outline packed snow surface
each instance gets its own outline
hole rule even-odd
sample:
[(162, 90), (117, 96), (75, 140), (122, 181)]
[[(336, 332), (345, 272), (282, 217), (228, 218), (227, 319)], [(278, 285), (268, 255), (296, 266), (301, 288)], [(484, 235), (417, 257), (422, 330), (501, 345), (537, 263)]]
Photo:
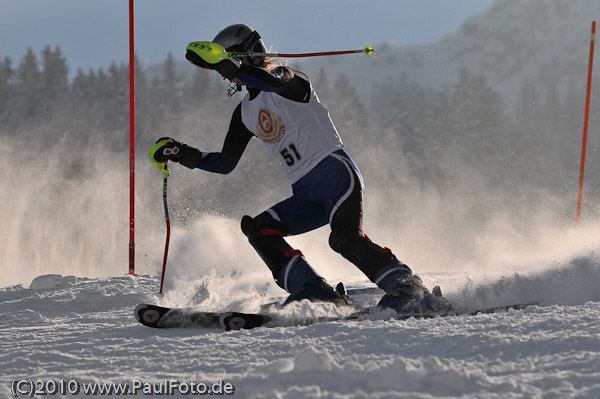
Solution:
[[(28, 383), (17, 384), (22, 378), (51, 391), (75, 392), (84, 398), (90, 383), (124, 384), (128, 390), (137, 387), (136, 396), (185, 397), (212, 389), (227, 396), (243, 398), (528, 398), (600, 398), (600, 264), (595, 255), (590, 254), (536, 274), (510, 276), (473, 285), (462, 276), (449, 274), (443, 277), (446, 285), (457, 287), (446, 295), (459, 305), (488, 306), (535, 300), (539, 305), (498, 313), (428, 319), (391, 320), (386, 313), (368, 320), (235, 331), (179, 329), (173, 330), (155, 330), (137, 323), (133, 315), (134, 306), (143, 302), (194, 307), (200, 309), (229, 301), (236, 310), (251, 310), (257, 303), (273, 299), (268, 289), (260, 290), (237, 302), (218, 287), (225, 277), (213, 275), (200, 282), (186, 282), (192, 289), (181, 297), (173, 290), (162, 297), (156, 296), (159, 278), (155, 276), (121, 276), (98, 279), (56, 275), (42, 275), (32, 281), (29, 287), (18, 285), (0, 288), (0, 368), (2, 397), (11, 397), (11, 389), (19, 388), (18, 394), (26, 392)], [(323, 312), (336, 312), (330, 308), (301, 303), (288, 311), (318, 315)], [(245, 280), (243, 276), (227, 276), (227, 280)], [(167, 396), (159, 394), (170, 384)], [(111, 397), (132, 396), (112, 393)], [(423, 275), (426, 282), (433, 276)]]

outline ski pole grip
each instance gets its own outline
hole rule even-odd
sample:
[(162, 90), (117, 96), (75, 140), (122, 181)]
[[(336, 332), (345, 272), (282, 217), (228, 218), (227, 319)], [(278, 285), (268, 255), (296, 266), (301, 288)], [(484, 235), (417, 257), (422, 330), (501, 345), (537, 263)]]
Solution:
[(231, 53), (227, 52), (222, 46), (213, 42), (201, 41), (189, 43), (187, 47), (186, 46), (186, 51), (191, 51), (201, 57), (205, 61), (210, 64), (216, 64), (224, 59), (228, 59), (232, 58)]
[(166, 144), (172, 140), (167, 139), (158, 141), (150, 150), (149, 155), (151, 161), (154, 166), (163, 172), (163, 178), (167, 179), (170, 175), (170, 170), (168, 167), (168, 162), (161, 163), (156, 160), (154, 156), (157, 151)]

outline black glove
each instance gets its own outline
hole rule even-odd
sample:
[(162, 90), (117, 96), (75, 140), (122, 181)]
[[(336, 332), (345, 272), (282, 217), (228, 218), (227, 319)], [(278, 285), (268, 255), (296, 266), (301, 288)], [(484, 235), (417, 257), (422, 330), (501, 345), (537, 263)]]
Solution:
[(160, 141), (165, 141), (165, 144), (157, 150), (154, 154), (154, 158), (157, 162), (162, 163), (166, 162), (170, 160), (176, 162), (183, 152), (182, 145), (184, 144), (171, 138), (167, 137), (161, 137), (156, 141), (157, 145)]
[(210, 66), (214, 64), (211, 64), (207, 63), (202, 57), (193, 51), (191, 50), (187, 50), (185, 56), (188, 61), (202, 68), (207, 69), (214, 69)]
[(215, 70), (221, 74), (225, 78), (231, 80), (234, 78), (241, 65), (241, 61), (237, 58), (225, 59), (215, 64), (211, 64), (206, 62), (200, 55), (191, 50), (187, 50), (186, 55), (186, 59), (192, 63), (202, 68), (211, 70)]
[(189, 168), (193, 169), (198, 166), (202, 158), (202, 152), (199, 150), (186, 144), (168, 137), (163, 137), (157, 140), (157, 143), (164, 140), (165, 144), (154, 153), (154, 158), (157, 162), (162, 163), (169, 161), (177, 162)]

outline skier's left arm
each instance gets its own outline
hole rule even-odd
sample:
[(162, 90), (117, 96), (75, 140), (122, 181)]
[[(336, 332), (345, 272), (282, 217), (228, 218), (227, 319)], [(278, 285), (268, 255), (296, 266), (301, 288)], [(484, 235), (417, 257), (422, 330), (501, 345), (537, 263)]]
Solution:
[(238, 163), (250, 140), (254, 135), (245, 126), (242, 121), (241, 114), (241, 104), (239, 104), (233, 114), (227, 135), (221, 152), (203, 152), (196, 148), (169, 137), (163, 137), (156, 142), (162, 141), (166, 142), (152, 155), (157, 162), (162, 163), (169, 161), (177, 162), (186, 167), (192, 169), (200, 169), (221, 174), (227, 174), (234, 170)]
[(310, 89), (310, 85), (306, 77), (296, 73), (290, 68), (286, 66), (280, 66), (268, 71), (259, 67), (243, 63), (238, 59), (233, 58), (223, 60), (215, 64), (209, 64), (198, 55), (192, 51), (188, 51), (186, 58), (196, 65), (206, 69), (215, 70), (225, 78), (231, 81), (238, 80), (253, 88), (263, 91), (274, 92), (294, 101), (304, 102), (308, 101)]
[(228, 132), (225, 139), (221, 152), (204, 153), (197, 167), (197, 168), (216, 173), (227, 174), (234, 170), (238, 163), (250, 140), (254, 135), (245, 126), (242, 121), (241, 112), (241, 104), (238, 104), (232, 116)]

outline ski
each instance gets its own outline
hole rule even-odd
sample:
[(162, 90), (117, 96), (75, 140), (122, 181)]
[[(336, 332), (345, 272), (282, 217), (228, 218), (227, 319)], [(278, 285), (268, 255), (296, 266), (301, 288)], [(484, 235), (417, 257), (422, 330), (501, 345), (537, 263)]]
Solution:
[[(136, 307), (134, 312), (137, 320), (142, 324), (149, 327), (170, 329), (177, 328), (215, 329), (233, 330), (250, 329), (258, 327), (287, 327), (316, 324), (325, 322), (342, 321), (355, 321), (368, 320), (370, 316), (376, 315), (385, 310), (375, 307), (370, 307), (353, 313), (348, 316), (340, 317), (335, 316), (299, 323), (297, 321), (286, 323), (285, 319), (277, 317), (276, 313), (272, 314), (232, 312), (210, 312), (196, 311), (189, 309), (161, 307), (149, 304), (141, 304)], [(399, 313), (394, 316), (388, 316), (388, 319), (403, 320), (414, 319), (425, 319), (441, 317), (487, 314), (506, 312), (510, 310), (521, 310), (536, 303), (525, 303), (471, 310), (467, 309), (427, 312), (409, 313)]]
[[(490, 314), (504, 312), (511, 310), (522, 310), (529, 306), (536, 305), (536, 303), (516, 303), (518, 304), (505, 305), (479, 309), (457, 309), (434, 311), (418, 312), (400, 313), (390, 318), (397, 320), (406, 320), (412, 318), (423, 319), (439, 317), (462, 316), (474, 316), (480, 314)], [(370, 307), (352, 314), (345, 319), (350, 320), (355, 320), (360, 319), (369, 315), (375, 315), (385, 310), (377, 307), (376, 307)]]
[(135, 308), (134, 313), (137, 321), (146, 326), (154, 328), (211, 328), (229, 330), (249, 329), (265, 325), (272, 319), (269, 315), (261, 314), (254, 314), (235, 312), (203, 312), (184, 309), (163, 307), (149, 304), (140, 304)]

